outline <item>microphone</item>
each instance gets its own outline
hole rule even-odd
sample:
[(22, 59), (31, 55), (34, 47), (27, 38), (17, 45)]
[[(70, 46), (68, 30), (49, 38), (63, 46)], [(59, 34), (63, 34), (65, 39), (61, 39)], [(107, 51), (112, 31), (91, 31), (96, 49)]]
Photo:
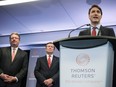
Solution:
[(86, 24), (82, 25), (79, 27), (70, 31), (68, 35), (68, 38), (70, 38), (71, 33), (76, 30), (78, 30), (83, 27), (86, 26), (92, 26), (89, 24)]

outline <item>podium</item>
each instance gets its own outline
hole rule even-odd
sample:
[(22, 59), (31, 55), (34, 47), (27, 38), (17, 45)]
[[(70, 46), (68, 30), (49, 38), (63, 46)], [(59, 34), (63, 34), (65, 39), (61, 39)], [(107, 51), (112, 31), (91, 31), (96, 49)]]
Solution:
[(116, 78), (115, 74), (116, 70), (116, 59), (115, 61), (116, 53), (116, 38), (112, 37), (100, 36), (92, 37), (94, 36), (78, 36), (80, 37), (75, 37), (67, 38), (59, 40), (53, 42), (56, 47), (60, 52), (60, 87), (116, 87)]

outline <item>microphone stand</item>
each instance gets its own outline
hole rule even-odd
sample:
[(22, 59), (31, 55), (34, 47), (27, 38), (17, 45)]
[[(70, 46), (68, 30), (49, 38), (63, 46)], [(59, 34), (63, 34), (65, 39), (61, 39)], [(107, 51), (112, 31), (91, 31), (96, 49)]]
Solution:
[(70, 31), (68, 35), (68, 37), (69, 39), (72, 32), (81, 28), (85, 26), (90, 26), (90, 24), (85, 24), (77, 28)]

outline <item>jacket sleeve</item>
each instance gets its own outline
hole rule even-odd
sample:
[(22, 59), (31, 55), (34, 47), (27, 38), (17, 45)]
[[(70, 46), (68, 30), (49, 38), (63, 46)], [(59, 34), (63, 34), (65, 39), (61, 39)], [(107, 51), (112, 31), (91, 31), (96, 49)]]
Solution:
[(40, 60), (40, 58), (38, 58), (36, 64), (34, 71), (35, 79), (36, 77), (37, 81), (41, 82), (40, 83), (40, 84), (44, 84), (43, 83), (46, 78), (39, 72), (40, 70), (41, 65)]
[(23, 62), (22, 67), (19, 73), (16, 74), (16, 76), (18, 79), (19, 80), (20, 80), (24, 77), (26, 76), (28, 69), (28, 56), (26, 52), (22, 52), (24, 53), (20, 55), (23, 55)]

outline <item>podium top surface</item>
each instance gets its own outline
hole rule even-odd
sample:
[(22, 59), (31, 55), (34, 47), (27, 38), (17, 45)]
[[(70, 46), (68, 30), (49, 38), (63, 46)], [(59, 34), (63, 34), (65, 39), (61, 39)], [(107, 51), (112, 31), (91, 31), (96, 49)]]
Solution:
[[(78, 37), (65, 38), (58, 40), (53, 42), (57, 49), (59, 50), (60, 43), (67, 41), (75, 41), (75, 40), (79, 41), (82, 40), (80, 41), (85, 40), (89, 40), (87, 41), (91, 40), (95, 40), (103, 39), (108, 41), (112, 43), (113, 47), (116, 48), (115, 44), (116, 46), (116, 37), (102, 36), (76, 36)], [(99, 41), (102, 41), (104, 43), (102, 40)]]

